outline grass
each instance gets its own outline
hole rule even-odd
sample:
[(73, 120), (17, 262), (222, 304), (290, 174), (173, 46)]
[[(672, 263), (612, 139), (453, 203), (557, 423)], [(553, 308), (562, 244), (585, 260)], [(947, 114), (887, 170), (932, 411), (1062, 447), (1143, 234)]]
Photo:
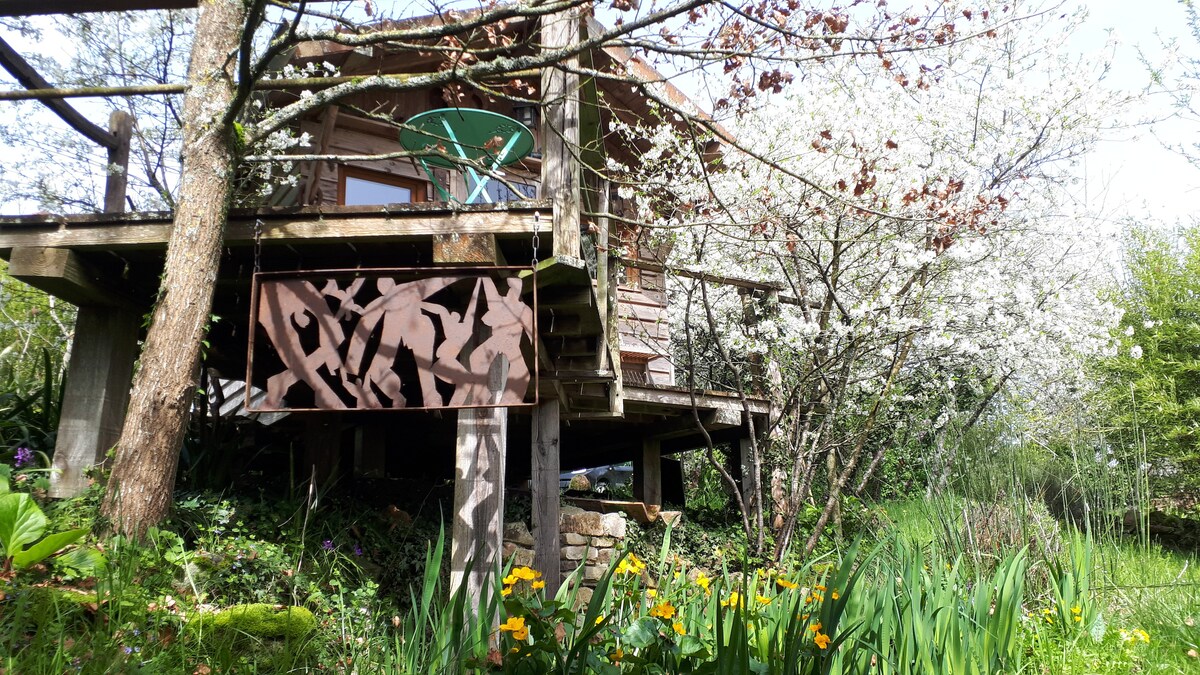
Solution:
[[(1144, 672), (1189, 674), (1200, 672), (1200, 659), (1189, 655), (1190, 650), (1200, 651), (1200, 562), (1196, 555), (1168, 551), (1153, 543), (1106, 534), (1095, 537), (1090, 554), (1090, 601), (1094, 603), (1099, 626), (1067, 636), (1044, 621), (1043, 610), (1056, 605), (1049, 571), (1050, 561), (1032, 561), (1030, 579), (1042, 581), (1031, 585), (1026, 603), (1027, 619), (1033, 618), (1023, 643), (1028, 655), (1026, 666), (1028, 672), (1074, 674)], [(945, 506), (915, 500), (886, 504), (886, 512), (900, 539), (935, 546), (941, 542), (943, 517), (931, 511), (945, 512)], [(1084, 535), (1067, 533), (1067, 545), (1084, 541)], [(1144, 641), (1136, 631), (1144, 631), (1150, 640)]]

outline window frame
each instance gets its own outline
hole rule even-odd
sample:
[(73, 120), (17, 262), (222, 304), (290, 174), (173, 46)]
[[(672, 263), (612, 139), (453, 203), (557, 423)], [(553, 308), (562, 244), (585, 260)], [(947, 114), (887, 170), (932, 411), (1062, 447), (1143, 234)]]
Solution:
[(338, 184), (337, 203), (342, 206), (346, 206), (346, 184), (348, 177), (389, 186), (409, 189), (413, 195), (410, 203), (426, 202), (428, 198), (427, 182), (414, 177), (367, 169), (345, 164), (340, 164), (338, 172)]

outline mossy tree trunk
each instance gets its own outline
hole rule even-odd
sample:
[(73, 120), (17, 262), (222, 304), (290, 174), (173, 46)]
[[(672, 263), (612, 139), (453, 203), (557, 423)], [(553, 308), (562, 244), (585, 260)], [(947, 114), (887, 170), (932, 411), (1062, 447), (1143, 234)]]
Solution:
[(235, 98), (238, 49), (245, 29), (247, 3), (242, 0), (202, 0), (188, 76), (189, 88), (184, 101), (181, 186), (158, 299), (141, 356), (104, 503), (104, 511), (118, 531), (139, 535), (166, 516), (171, 501), (180, 449), (198, 382), (200, 351), (210, 317), (235, 168), (235, 139), (228, 111)]

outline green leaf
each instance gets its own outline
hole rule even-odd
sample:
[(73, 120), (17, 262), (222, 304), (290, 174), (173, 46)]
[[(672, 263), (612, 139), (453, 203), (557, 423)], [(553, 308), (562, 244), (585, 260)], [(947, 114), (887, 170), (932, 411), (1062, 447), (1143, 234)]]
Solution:
[(14, 568), (23, 569), (39, 562), (53, 555), (83, 537), (88, 531), (85, 527), (49, 535), (37, 543), (22, 551), (17, 552), (12, 556)]
[(657, 619), (650, 617), (641, 617), (626, 628), (624, 635), (624, 639), (627, 644), (636, 648), (645, 648), (655, 643), (658, 637), (659, 632)]
[(77, 578), (86, 578), (102, 574), (107, 565), (107, 560), (104, 555), (94, 548), (90, 547), (77, 547), (54, 559), (54, 567), (58, 572)]
[(30, 495), (23, 493), (10, 493), (0, 496), (0, 549), (6, 557), (11, 557), (27, 544), (37, 540), (45, 530), (47, 519)]

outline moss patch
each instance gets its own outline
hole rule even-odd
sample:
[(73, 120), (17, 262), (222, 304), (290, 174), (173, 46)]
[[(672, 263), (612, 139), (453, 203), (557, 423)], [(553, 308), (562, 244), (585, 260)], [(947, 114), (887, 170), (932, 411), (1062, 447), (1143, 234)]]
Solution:
[(302, 638), (313, 632), (317, 626), (317, 620), (309, 609), (296, 606), (285, 607), (281, 609), (269, 604), (246, 604), (234, 606), (213, 614), (202, 614), (192, 621), (193, 627), (205, 632), (241, 634), (261, 638), (270, 638), (294, 640)]

